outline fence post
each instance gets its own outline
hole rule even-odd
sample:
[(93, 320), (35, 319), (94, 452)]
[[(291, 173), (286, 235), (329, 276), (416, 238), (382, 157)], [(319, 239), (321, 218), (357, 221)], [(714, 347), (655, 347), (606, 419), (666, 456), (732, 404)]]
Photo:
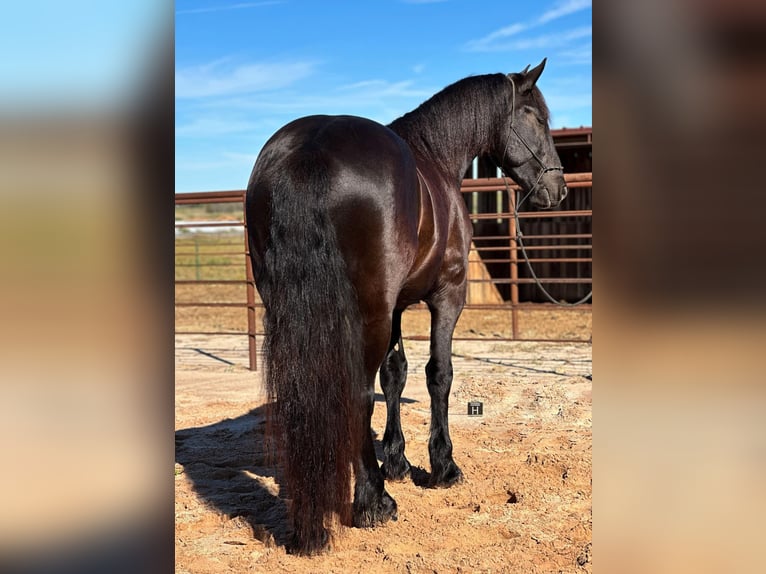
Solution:
[(519, 300), (518, 277), (517, 242), (516, 240), (517, 232), (516, 219), (513, 215), (516, 209), (516, 191), (507, 186), (508, 192), (509, 210), (511, 214), (509, 221), (510, 272), (510, 279), (512, 338), (515, 340), (519, 338), (518, 319), (518, 308)]
[(246, 281), (247, 311), (247, 327), (249, 358), (249, 368), (254, 371), (257, 370), (257, 352), (256, 329), (255, 296), (255, 286), (253, 270), (250, 255), (249, 236), (247, 227), (245, 197), (243, 194), (243, 210), (245, 257)]

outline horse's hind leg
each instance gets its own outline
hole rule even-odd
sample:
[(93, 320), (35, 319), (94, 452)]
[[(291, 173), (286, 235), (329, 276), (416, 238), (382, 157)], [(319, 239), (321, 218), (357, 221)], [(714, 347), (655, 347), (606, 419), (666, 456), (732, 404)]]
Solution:
[(370, 425), (374, 406), (374, 376), (387, 345), (390, 331), (390, 318), (379, 323), (371, 322), (366, 326), (367, 346), (366, 354), (367, 372), (366, 387), (368, 391), (365, 400), (366, 415), (363, 442), (360, 456), (354, 465), (355, 479), (355, 487), (353, 507), (353, 522), (355, 527), (371, 527), (397, 517), (397, 506), (395, 501), (385, 490), (384, 478), (378, 463), (373, 441), (372, 430)]
[(451, 357), (453, 332), (464, 304), (465, 284), (441, 290), (427, 301), (431, 313), (431, 333), (430, 358), (426, 366), (427, 386), (431, 399), (431, 424), (429, 444), (429, 453), (432, 472), (430, 482), (431, 486), (448, 487), (463, 479), (462, 472), (452, 458), (452, 442), (449, 434), (448, 417), (448, 405), (453, 373)]
[[(395, 501), (386, 491), (384, 485), (384, 479), (379, 466), (375, 452), (371, 428), (368, 423), (363, 443), (361, 455), (354, 467), (356, 481), (353, 506), (353, 522), (355, 527), (371, 527), (392, 519), (397, 520), (397, 506)], [(368, 422), (371, 419), (374, 399), (374, 393), (370, 393)]]
[(406, 383), (407, 371), (407, 363), (401, 337), (401, 310), (396, 310), (393, 315), (392, 330), (388, 352), (380, 368), (380, 383), (386, 399), (387, 411), (387, 419), (383, 442), (384, 459), (382, 467), (382, 472), (385, 478), (392, 480), (403, 480), (410, 472), (410, 464), (404, 454), (405, 442), (401, 427), (400, 412), (400, 398)]

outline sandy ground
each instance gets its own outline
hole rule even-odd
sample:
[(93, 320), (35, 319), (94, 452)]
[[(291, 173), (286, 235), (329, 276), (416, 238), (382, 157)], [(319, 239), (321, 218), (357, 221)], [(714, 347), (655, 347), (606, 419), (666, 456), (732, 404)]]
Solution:
[[(243, 369), (244, 342), (178, 336), (176, 354), (176, 573), (267, 572), (311, 573), (316, 572), (591, 572), (592, 509), (591, 504), (591, 345), (584, 343), (457, 341), (453, 347), (455, 379), (450, 402), (450, 425), (455, 457), (467, 480), (449, 489), (427, 489), (424, 482), (428, 467), (429, 402), (424, 373), (429, 343), (422, 341), (405, 342), (410, 368), (402, 406), (402, 422), (407, 445), (406, 454), (415, 469), (412, 479), (386, 486), (398, 503), (399, 520), (370, 530), (338, 527), (331, 553), (307, 559), (286, 554), (284, 544), (288, 536), (285, 503), (263, 451), (263, 399), (259, 374)], [(385, 405), (379, 388), (372, 426), (380, 440), (385, 424)], [(467, 402), (483, 401), (483, 417), (467, 417)]]

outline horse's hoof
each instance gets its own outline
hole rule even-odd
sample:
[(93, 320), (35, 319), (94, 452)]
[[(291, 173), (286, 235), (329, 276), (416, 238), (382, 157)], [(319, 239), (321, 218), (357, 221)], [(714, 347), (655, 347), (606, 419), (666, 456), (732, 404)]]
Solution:
[(388, 493), (384, 491), (383, 498), (381, 502), (382, 512), (382, 517), (381, 524), (389, 520), (396, 521), (398, 520), (398, 509), (397, 505), (395, 501)]
[(354, 512), (353, 523), (356, 528), (370, 528), (386, 522), (390, 520), (396, 521), (398, 519), (397, 506), (396, 502), (388, 493), (384, 491), (382, 497), (373, 510), (355, 508)]
[(411, 466), (409, 462), (406, 458), (402, 457), (402, 460), (396, 463), (384, 462), (381, 468), (382, 473), (385, 479), (390, 481), (399, 482), (403, 481), (409, 477), (411, 473)]
[(432, 472), (430, 483), (430, 487), (435, 488), (447, 488), (464, 481), (464, 475), (458, 466), (452, 461), (446, 468), (438, 472), (436, 471)]

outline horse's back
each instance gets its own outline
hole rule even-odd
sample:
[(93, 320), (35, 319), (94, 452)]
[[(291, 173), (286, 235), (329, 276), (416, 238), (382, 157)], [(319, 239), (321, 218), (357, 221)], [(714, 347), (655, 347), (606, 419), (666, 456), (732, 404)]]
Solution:
[(316, 169), (325, 169), (340, 176), (350, 172), (371, 176), (386, 169), (396, 169), (403, 158), (407, 158), (415, 164), (409, 147), (397, 134), (387, 127), (368, 119), (354, 116), (339, 116), (315, 115), (297, 119), (285, 125), (267, 141), (256, 163), (251, 180), (269, 169), (290, 169), (293, 163), (307, 157), (314, 161)]

